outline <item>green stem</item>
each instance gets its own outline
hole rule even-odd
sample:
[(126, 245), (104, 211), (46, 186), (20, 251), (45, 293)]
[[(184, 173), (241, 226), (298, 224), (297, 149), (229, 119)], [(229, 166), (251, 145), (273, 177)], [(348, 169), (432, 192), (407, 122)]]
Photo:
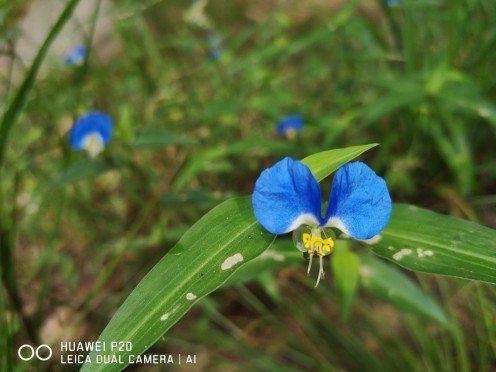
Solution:
[(0, 174), (1, 174), (7, 141), (10, 131), (17, 120), (26, 102), (28, 95), (34, 84), (37, 74), (50, 46), (62, 29), (65, 24), (69, 19), (72, 13), (79, 2), (79, 0), (70, 0), (57, 21), (50, 31), (47, 37), (38, 52), (30, 68), (27, 73), (21, 86), (18, 90), (9, 107), (5, 113), (0, 123)]
[(0, 255), (2, 280), (4, 284), (7, 293), (10, 299), (11, 304), (24, 324), (26, 331), (31, 339), (35, 344), (39, 344), (38, 334), (35, 327), (30, 318), (29, 318), (24, 314), (22, 301), (15, 277), (14, 261), (13, 256), (13, 251), (9, 232), (1, 226), (0, 231)]
[(101, 0), (98, 0), (95, 6), (91, 20), (91, 27), (88, 36), (85, 41), (87, 52), (82, 66), (78, 78), (79, 82), (78, 87), (78, 92), (76, 101), (79, 106), (83, 92), (84, 82), (89, 69), (89, 57), (92, 51), (92, 46), (95, 33), (98, 16), (101, 6)]

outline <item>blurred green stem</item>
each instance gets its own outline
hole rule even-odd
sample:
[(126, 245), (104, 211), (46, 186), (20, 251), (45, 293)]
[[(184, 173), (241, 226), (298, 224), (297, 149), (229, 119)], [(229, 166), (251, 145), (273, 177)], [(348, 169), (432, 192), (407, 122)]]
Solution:
[(34, 343), (38, 344), (38, 334), (30, 318), (25, 315), (23, 311), (23, 307), (19, 289), (16, 280), (13, 255), (13, 246), (9, 232), (2, 226), (0, 229), (0, 255), (2, 280), (9, 297), (12, 306), (18, 314), (22, 321), (30, 338)]
[[(69, 19), (79, 0), (70, 0), (55, 24), (52, 28), (39, 50), (21, 85), (17, 91), (12, 101), (8, 107), (0, 122), (0, 175), (2, 174), (3, 166), (8, 138), (11, 130), (22, 111), (36, 79), (37, 74), (50, 46), (65, 24)], [(4, 190), (4, 186), (0, 184), (0, 262), (3, 284), (10, 298), (11, 304), (22, 320), (27, 331), (33, 342), (38, 343), (38, 337), (37, 332), (31, 320), (24, 314), (23, 309), (22, 301), (16, 281), (14, 262), (14, 231), (13, 226), (16, 216), (14, 215), (10, 216), (6, 204), (7, 202), (11, 202), (15, 194), (7, 199)], [(9, 208), (15, 212), (15, 207)]]
[(101, 0), (98, 0), (95, 6), (91, 20), (91, 27), (87, 38), (85, 42), (87, 53), (84, 59), (83, 65), (80, 70), (80, 74), (78, 76), (78, 80), (79, 80), (77, 84), (78, 88), (78, 93), (76, 101), (77, 103), (77, 107), (79, 107), (83, 93), (84, 82), (88, 71), (89, 63), (89, 57), (92, 51), (92, 42), (94, 37), (98, 16), (101, 6)]

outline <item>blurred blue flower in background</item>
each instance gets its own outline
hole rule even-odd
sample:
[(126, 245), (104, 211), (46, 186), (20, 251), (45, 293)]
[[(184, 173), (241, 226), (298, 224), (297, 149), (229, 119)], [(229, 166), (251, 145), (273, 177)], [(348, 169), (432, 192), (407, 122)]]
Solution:
[(105, 113), (97, 112), (91, 112), (86, 115), (79, 118), (77, 120), (69, 132), (69, 141), (72, 148), (79, 151), (86, 151), (93, 159), (102, 151), (104, 147), (111, 139), (113, 131), (113, 123), (111, 117)]
[(322, 199), (320, 186), (308, 167), (299, 161), (287, 157), (263, 171), (256, 182), (252, 198), (254, 214), (263, 227), (273, 234), (282, 234), (294, 231), (293, 238), (298, 249), (311, 255), (308, 272), (311, 266), (311, 259), (315, 253), (320, 259), (320, 268), (317, 284), (324, 274), (323, 270), (322, 257), (331, 253), (335, 237), (331, 227), (337, 228), (347, 236), (360, 240), (367, 240), (373, 238), (385, 228), (389, 221), (392, 209), (392, 203), (385, 181), (363, 162), (354, 162), (343, 165), (336, 173), (333, 181), (329, 204), (324, 218), (322, 218)]
[(87, 54), (87, 48), (83, 45), (82, 44), (78, 44), (68, 53), (64, 56), (63, 62), (68, 65), (81, 65), (83, 62)]
[(283, 118), (279, 121), (277, 126), (276, 131), (279, 136), (284, 136), (290, 139), (294, 139), (296, 137), (297, 133), (301, 131), (303, 127), (303, 120), (301, 116), (296, 114), (294, 114)]
[(386, 0), (387, 5), (390, 6), (398, 5), (399, 4), (401, 0)]
[(209, 33), (207, 37), (207, 42), (209, 49), (209, 55), (215, 60), (220, 60), (222, 55), (223, 45), (223, 38), (219, 35), (215, 33)]

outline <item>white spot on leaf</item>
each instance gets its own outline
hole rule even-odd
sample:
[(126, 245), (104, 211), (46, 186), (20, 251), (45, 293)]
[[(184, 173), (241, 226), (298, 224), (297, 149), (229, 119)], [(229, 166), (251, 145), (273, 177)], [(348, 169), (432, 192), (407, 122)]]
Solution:
[(197, 296), (190, 292), (190, 294), (189, 292), (186, 296), (186, 299), (191, 301), (196, 299), (197, 297)]
[(169, 317), (177, 311), (179, 307), (179, 305), (176, 305), (171, 311), (166, 313), (161, 316), (160, 320), (165, 321), (169, 319)]
[(434, 255), (432, 251), (428, 250), (424, 250), (423, 248), (417, 248), (417, 254), (419, 258), (421, 258), (427, 256), (432, 256)]
[(222, 263), (221, 268), (223, 270), (227, 270), (231, 268), (235, 265), (243, 261), (244, 260), (243, 256), (239, 253), (238, 253), (234, 255), (230, 257), (229, 257)]
[(392, 256), (394, 260), (399, 261), (405, 256), (411, 255), (413, 251), (411, 249), (407, 248), (403, 248), (403, 249), (396, 253)]

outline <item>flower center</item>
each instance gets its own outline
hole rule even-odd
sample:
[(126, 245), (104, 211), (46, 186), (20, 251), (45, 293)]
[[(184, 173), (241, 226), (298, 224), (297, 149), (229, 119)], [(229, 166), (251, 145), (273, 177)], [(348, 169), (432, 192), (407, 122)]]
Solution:
[(287, 129), (285, 133), (286, 138), (290, 140), (295, 140), (297, 138), (297, 134), (298, 134), (297, 130), (290, 128), (291, 129)]
[(82, 147), (87, 151), (91, 158), (93, 158), (97, 155), (102, 151), (104, 147), (103, 140), (102, 136), (97, 132), (93, 132), (86, 135), (83, 140), (83, 145)]
[(323, 268), (323, 257), (330, 254), (334, 246), (335, 235), (332, 229), (314, 227), (302, 226), (293, 232), (293, 240), (297, 249), (310, 255), (309, 263), (307, 272), (307, 276), (310, 272), (314, 255), (319, 256), (319, 273), (315, 287), (317, 287), (320, 281), (325, 275)]

